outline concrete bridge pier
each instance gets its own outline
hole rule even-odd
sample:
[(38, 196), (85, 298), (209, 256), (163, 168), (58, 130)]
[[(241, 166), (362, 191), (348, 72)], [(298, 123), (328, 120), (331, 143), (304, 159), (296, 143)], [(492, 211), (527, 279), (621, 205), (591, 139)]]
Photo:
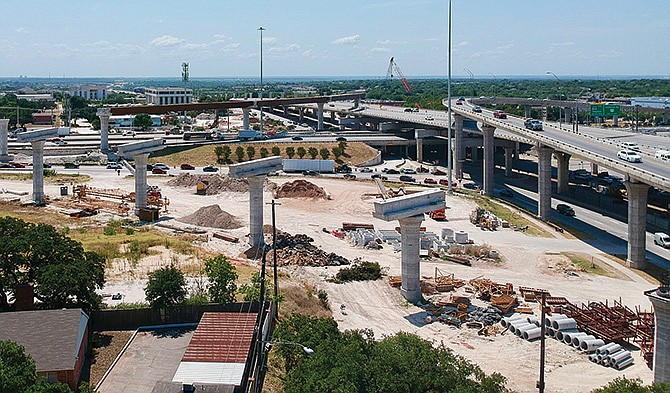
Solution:
[(645, 292), (649, 299), (653, 305), (654, 312), (655, 326), (653, 370), (654, 376), (653, 383), (666, 383), (670, 382), (670, 290), (666, 284), (654, 290)]
[(482, 130), (484, 137), (484, 171), (483, 175), (484, 182), (483, 187), (484, 195), (493, 196), (494, 180), (494, 171), (495, 167), (494, 156), (494, 135), (495, 127), (485, 124), (482, 126)]
[(303, 107), (298, 107), (298, 109), (299, 121), (298, 119), (299, 124), (302, 124), (304, 121), (304, 112), (305, 108)]
[(597, 164), (593, 163), (591, 163), (591, 174), (595, 176), (597, 176), (599, 172), (599, 169)]
[(528, 106), (524, 106), (525, 117), (528, 118), (532, 117), (531, 116), (531, 113), (532, 107), (527, 105)]
[(413, 216), (399, 219), (401, 234), (401, 256), (402, 264), (401, 268), (402, 282), (400, 291), (404, 298), (413, 303), (420, 302), (422, 295), (420, 285), (420, 257), (419, 253), (420, 245), (420, 225), (424, 218), (423, 214)]
[(0, 119), (0, 162), (7, 162), (12, 161), (13, 157), (8, 155), (8, 129), (9, 119)]
[(667, 110), (663, 112), (662, 117), (662, 123), (665, 125), (669, 124), (668, 123), (668, 114)]
[(423, 161), (423, 138), (417, 138), (416, 141), (416, 146), (417, 152), (416, 150), (417, 158), (417, 162), (422, 163)]
[(31, 141), (32, 148), (33, 170), (33, 200), (38, 205), (42, 205), (44, 201), (43, 168), (44, 156), (43, 148), (44, 150), (45, 141)]
[(326, 104), (322, 102), (318, 102), (317, 105), (318, 108), (317, 113), (317, 117), (318, 121), (317, 130), (319, 131), (324, 130), (324, 104)]
[(288, 116), (289, 114), (289, 110), (288, 106), (282, 106), (283, 110), (284, 116)]
[(555, 152), (554, 154), (557, 160), (558, 185), (557, 190), (557, 194), (568, 194), (569, 184), (568, 182), (569, 178), (569, 164), (571, 156), (570, 154), (558, 152)]
[(463, 140), (463, 116), (459, 115), (454, 115), (455, 129), (453, 144), (453, 156), (454, 172), (456, 179), (463, 179), (463, 164), (465, 160), (465, 152)]
[(551, 185), (551, 157), (554, 149), (539, 145), (538, 146), (537, 150), (538, 156), (538, 218), (547, 222), (551, 217), (551, 196), (552, 192)]
[(243, 129), (246, 130), (250, 129), (250, 121), (249, 116), (250, 118), (250, 113), (251, 109), (247, 107), (242, 109), (243, 111)]
[(513, 166), (514, 160), (513, 155), (515, 150), (514, 147), (506, 147), (508, 146), (504, 147), (505, 167), (505, 177), (512, 177), (513, 175)]
[(643, 269), (646, 267), (646, 228), (647, 206), (647, 198), (649, 185), (630, 181), (624, 183), (627, 191), (628, 205), (628, 238), (627, 265), (632, 268)]
[(613, 125), (614, 127), (618, 127), (618, 116), (614, 115), (613, 118)]
[(149, 153), (144, 153), (133, 156), (135, 167), (135, 173), (134, 177), (135, 183), (135, 214), (139, 215), (140, 211), (147, 208), (147, 191), (148, 187), (147, 180), (147, 165)]
[(100, 149), (103, 153), (109, 151), (108, 135), (109, 131), (109, 121), (111, 114), (111, 110), (108, 108), (98, 108), (96, 114), (100, 120), (100, 136), (101, 140), (100, 145)]

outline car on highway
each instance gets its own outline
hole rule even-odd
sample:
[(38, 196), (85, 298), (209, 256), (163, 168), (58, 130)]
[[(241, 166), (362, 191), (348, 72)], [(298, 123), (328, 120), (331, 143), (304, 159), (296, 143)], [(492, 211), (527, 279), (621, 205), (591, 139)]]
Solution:
[(556, 210), (561, 214), (567, 216), (571, 216), (569, 217), (575, 216), (575, 212), (573, 208), (566, 204), (559, 204), (556, 206)]
[(293, 136), (291, 139), (295, 141), (299, 141), (303, 140), (303, 138), (299, 136)]
[(542, 122), (536, 119), (528, 118), (524, 121), (524, 126), (527, 130), (528, 129), (536, 131), (540, 131), (544, 129), (543, 128)]
[(640, 149), (639, 145), (637, 143), (631, 142), (622, 142), (621, 145), (624, 149), (628, 150), (632, 150), (639, 151)]
[(401, 173), (408, 174), (414, 174), (418, 173), (412, 168), (402, 168), (401, 171)]
[(0, 163), (0, 169), (9, 169), (14, 167), (12, 166), (8, 163)]
[(434, 169), (430, 172), (434, 175), (437, 176), (442, 176), (446, 175), (446, 172), (443, 171), (438, 169)]
[(59, 140), (61, 141), (57, 141), (53, 143), (57, 145), (58, 146), (60, 146), (67, 145), (67, 142), (63, 140)]
[(432, 115), (427, 115), (426, 117), (425, 115), (425, 120), (429, 121), (433, 121), (434, 119)]
[(347, 138), (343, 137), (338, 137), (337, 136), (336, 141), (346, 142), (347, 140)]
[(343, 175), (343, 178), (348, 180), (352, 180), (356, 179), (356, 175), (349, 173)]
[(25, 168), (26, 166), (27, 165), (17, 162), (9, 162), (8, 164), (13, 168)]
[(64, 168), (67, 169), (75, 169), (79, 168), (80, 165), (76, 163), (72, 162), (68, 162), (64, 164)]
[(367, 167), (362, 167), (364, 168), (360, 168), (359, 171), (360, 172), (365, 173), (369, 173), (374, 171), (371, 168)]
[(422, 166), (420, 166), (420, 167), (416, 169), (417, 173), (429, 173), (429, 169)]
[(478, 184), (476, 183), (465, 183), (464, 185), (463, 183), (463, 188), (474, 190), (478, 189), (480, 188)]
[(437, 184), (437, 181), (435, 179), (429, 178), (425, 178), (424, 181), (425, 184)]
[(388, 177), (386, 176), (382, 176), (382, 175), (378, 173), (375, 173), (371, 175), (372, 180), (373, 179), (377, 179), (378, 178), (382, 180), (388, 180)]
[(116, 170), (118, 169), (122, 169), (122, 167), (120, 163), (116, 162), (109, 162), (106, 167), (106, 169), (112, 169)]
[(151, 171), (152, 174), (167, 174), (168, 172), (168, 170), (157, 167), (154, 166), (154, 167)]
[(493, 112), (493, 116), (496, 118), (502, 119), (506, 119), (507, 118), (507, 114), (504, 111), (500, 110), (496, 110)]
[(389, 169), (385, 172), (388, 174), (400, 174), (400, 171), (399, 171), (395, 169)]
[(460, 100), (460, 99), (456, 101), (456, 105), (463, 105), (464, 100)]
[(180, 165), (180, 169), (183, 170), (193, 170), (196, 168), (192, 165), (187, 163), (184, 163)]
[(413, 177), (406, 175), (401, 175), (399, 178), (400, 181), (407, 182), (416, 182), (416, 179)]
[(404, 112), (412, 112), (414, 111), (413, 108), (406, 108), (405, 107)]
[(157, 163), (152, 165), (154, 169), (157, 168), (165, 171), (169, 171), (170, 167), (167, 165), (163, 163)]
[(480, 113), (482, 112), (482, 108), (479, 106), (474, 106), (472, 109), (473, 112)]
[[(449, 183), (448, 179), (440, 179), (438, 183), (439, 184), (444, 186), (448, 186), (449, 184)], [(457, 182), (456, 181), (452, 181), (452, 187), (456, 187), (457, 186)]]
[(513, 197), (514, 195), (514, 194), (510, 189), (506, 188), (501, 188), (503, 189), (496, 190), (499, 196), (504, 197)]
[(220, 168), (210, 165), (203, 167), (203, 172), (217, 172), (219, 169)]
[(629, 162), (636, 163), (641, 163), (642, 159), (640, 155), (636, 152), (631, 150), (620, 150), (617, 154), (618, 158)]
[(662, 232), (658, 232), (654, 234), (654, 243), (665, 248), (670, 248), (670, 236)]

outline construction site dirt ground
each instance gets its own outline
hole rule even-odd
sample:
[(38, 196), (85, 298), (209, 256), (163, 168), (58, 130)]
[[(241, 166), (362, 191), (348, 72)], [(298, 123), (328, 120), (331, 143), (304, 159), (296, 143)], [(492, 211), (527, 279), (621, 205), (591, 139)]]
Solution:
[[(447, 221), (439, 222), (427, 218), (422, 225), (438, 235), (443, 227), (466, 231), (476, 244), (487, 243), (501, 254), (501, 263), (474, 261), (471, 267), (443, 261), (421, 261), (421, 276), (434, 276), (436, 267), (442, 272), (466, 280), (481, 276), (498, 282), (549, 290), (552, 296), (564, 296), (574, 303), (620, 299), (627, 307), (651, 310), (651, 304), (642, 292), (657, 286), (605, 256), (605, 252), (620, 253), (619, 246), (595, 248), (579, 240), (565, 237), (547, 227), (550, 237), (534, 237), (506, 228), (494, 232), (482, 231), (469, 222), (468, 217), (476, 203), (466, 197), (447, 197)], [(385, 280), (344, 284), (334, 284), (324, 280), (336, 273), (338, 267), (285, 267), (286, 271), (294, 278), (301, 278), (328, 292), (334, 316), (342, 330), (371, 328), (378, 338), (401, 331), (412, 332), (437, 344), (441, 343), (479, 366), (487, 373), (498, 372), (508, 378), (508, 386), (519, 392), (534, 391), (539, 369), (539, 342), (527, 342), (509, 333), (491, 337), (479, 337), (475, 330), (460, 329), (439, 323), (425, 324), (424, 319), (427, 314), (420, 308), (405, 302), (397, 288), (391, 288)], [(379, 191), (372, 181), (350, 181), (326, 177), (303, 178), (323, 188), (330, 194), (330, 199), (277, 199), (277, 228), (292, 234), (302, 233), (314, 238), (315, 245), (350, 259), (359, 258), (378, 262), (392, 275), (401, 275), (400, 255), (387, 245), (381, 251), (356, 248), (324, 231), (340, 228), (343, 222), (373, 223), (376, 229), (394, 229), (398, 222), (385, 222), (372, 217), (373, 203)], [(546, 392), (586, 392), (603, 385), (617, 377), (640, 378), (647, 383), (652, 382), (652, 374), (637, 350), (633, 351), (636, 364), (621, 371), (591, 363), (585, 354), (550, 339), (547, 343)], [(216, 204), (242, 222), (243, 228), (219, 231), (241, 238), (240, 243), (231, 243), (210, 237), (206, 248), (236, 258), (247, 248), (244, 237), (248, 230), (249, 211), (248, 194), (228, 192), (209, 196), (195, 195), (195, 188), (178, 188), (167, 186), (168, 177), (151, 177), (148, 184), (160, 186), (171, 202), (167, 218), (178, 218), (191, 214), (201, 207)], [(610, 276), (588, 274), (578, 271), (576, 275), (564, 273), (565, 260), (559, 256), (561, 252), (577, 253), (591, 257), (595, 263), (609, 265)], [(103, 177), (94, 177), (88, 184), (95, 187), (133, 189), (133, 180), (111, 175)], [(126, 302), (143, 301), (143, 281), (117, 283), (123, 288)], [(31, 191), (31, 182), (3, 182), (3, 187), (14, 190)], [(281, 184), (297, 177), (272, 177), (271, 181)], [(58, 187), (46, 185), (46, 194), (57, 196)], [(266, 205), (264, 218), (266, 225), (271, 222), (270, 208)], [(265, 191), (265, 202), (271, 201), (271, 192)], [(530, 303), (538, 315), (539, 310), (536, 304)], [(345, 313), (340, 311), (340, 305), (345, 305)]]

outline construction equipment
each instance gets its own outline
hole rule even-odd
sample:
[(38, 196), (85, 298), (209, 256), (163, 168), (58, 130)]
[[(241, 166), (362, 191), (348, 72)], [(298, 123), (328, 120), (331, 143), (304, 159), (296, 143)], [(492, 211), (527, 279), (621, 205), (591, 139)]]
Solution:
[(473, 209), (470, 215), (470, 222), (483, 230), (490, 230), (492, 231), (497, 229), (499, 225), (499, 219), (492, 213), (480, 207), (476, 207), (478, 208)]
[(399, 77), (401, 82), (407, 93), (412, 93), (412, 88), (411, 86), (395, 61), (394, 62), (394, 57), (391, 57), (388, 68), (386, 76), (386, 80), (392, 79), (394, 72)]
[(429, 212), (429, 217), (434, 220), (438, 221), (442, 221), (446, 220), (445, 208), (441, 208), (443, 209), (440, 209)]
[(390, 187), (385, 187), (385, 186), (380, 178), (376, 178), (374, 179), (380, 191), (383, 200), (386, 200), (387, 198), (391, 198), (402, 195), (406, 195), (405, 191), (403, 187), (401, 187), (396, 190), (394, 190)]

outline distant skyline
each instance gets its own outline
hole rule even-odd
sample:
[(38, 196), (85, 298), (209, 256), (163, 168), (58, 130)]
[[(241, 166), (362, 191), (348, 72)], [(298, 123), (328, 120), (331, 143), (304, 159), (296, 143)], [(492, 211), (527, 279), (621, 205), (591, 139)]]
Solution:
[[(7, 0), (2, 3), (5, 14), (0, 29), (0, 77), (181, 77), (181, 62), (189, 62), (192, 78), (223, 77), (253, 78), (259, 75), (259, 26), (265, 27), (263, 47), (264, 77), (324, 76), (335, 77), (385, 76), (391, 55), (408, 78), (447, 75), (448, 0), (313, 1), (301, 0), (282, 1), (254, 0), (239, 2), (194, 0), (188, 1), (69, 0), (64, 2)], [(557, 2), (522, 0), (511, 1), (453, 0), (452, 76), (486, 78), (521, 75), (553, 78), (546, 71), (553, 71), (559, 78), (575, 76), (670, 76), (670, 55), (665, 42), (670, 33), (670, 24), (667, 20), (670, 3), (665, 0), (632, 1), (568, 0)]]

